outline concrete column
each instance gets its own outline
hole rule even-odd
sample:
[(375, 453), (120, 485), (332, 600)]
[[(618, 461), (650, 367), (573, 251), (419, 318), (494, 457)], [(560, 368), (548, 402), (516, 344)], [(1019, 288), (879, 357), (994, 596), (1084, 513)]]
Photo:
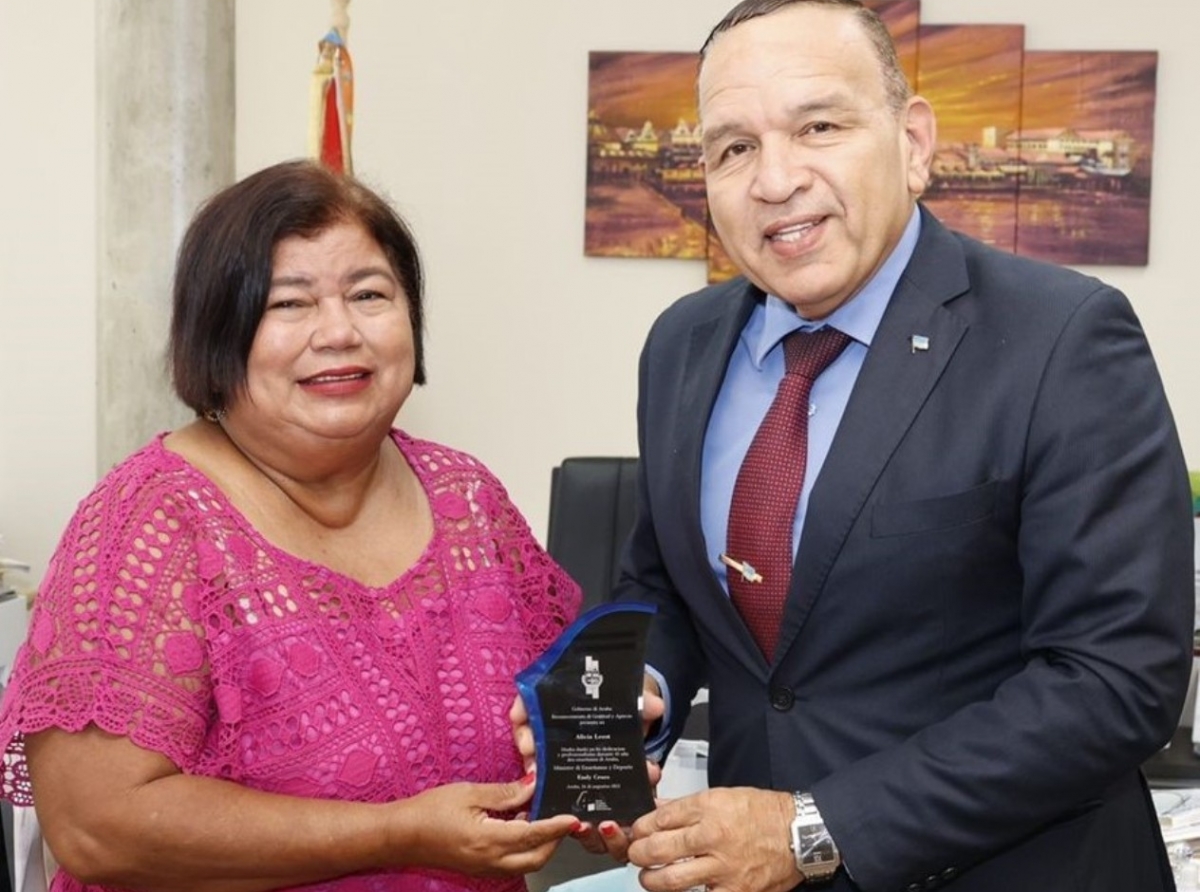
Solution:
[(97, 458), (101, 474), (159, 431), (177, 426), (192, 415), (174, 396), (164, 358), (169, 325), (171, 278), (175, 252), (191, 215), (203, 199), (234, 180), (234, 0), (97, 0), (98, 157)]

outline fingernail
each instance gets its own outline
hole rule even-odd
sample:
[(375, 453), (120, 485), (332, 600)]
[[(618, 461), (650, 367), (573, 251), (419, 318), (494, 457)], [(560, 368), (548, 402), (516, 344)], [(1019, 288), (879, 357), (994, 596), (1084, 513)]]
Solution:
[(573, 835), (578, 834), (582, 831), (583, 827), (583, 823), (577, 819), (576, 819), (571, 827), (569, 832)]
[(533, 770), (524, 775), (519, 782), (525, 785), (529, 785), (534, 783), (536, 779), (536, 774)]
[(606, 822), (599, 825), (599, 829), (601, 834), (606, 837), (611, 837), (615, 835), (617, 831), (617, 827), (611, 823)]

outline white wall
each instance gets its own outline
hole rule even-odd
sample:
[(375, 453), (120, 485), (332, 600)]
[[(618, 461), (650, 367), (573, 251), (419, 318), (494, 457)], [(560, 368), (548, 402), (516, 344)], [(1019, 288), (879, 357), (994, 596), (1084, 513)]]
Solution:
[[(414, 396), (400, 417), (403, 427), (476, 453), (502, 477), (540, 535), (545, 529), (550, 467), (566, 455), (634, 453), (635, 365), (641, 341), (653, 317), (676, 296), (703, 286), (703, 263), (586, 258), (582, 255), (587, 57), (588, 50), (694, 50), (732, 0), (536, 0), (399, 3), (392, 0), (352, 0), (350, 40), (357, 78), (356, 164), (360, 175), (389, 193), (414, 226), (428, 269), (429, 386)], [(94, 407), (94, 19), (85, 3), (28, 3), (0, 0), (0, 18), (10, 39), (0, 57), (0, 108), (5, 110), (0, 158), (0, 356), (0, 528), (7, 553), (32, 561), (40, 572), (68, 515), (95, 478), (94, 428), (104, 409)], [(1134, 7), (1118, 0), (923, 0), (925, 22), (1024, 23), (1029, 47), (1037, 49), (1156, 49), (1160, 54), (1150, 266), (1090, 269), (1129, 293), (1149, 333), (1167, 384), (1191, 466), (1200, 468), (1200, 400), (1195, 391), (1200, 302), (1185, 285), (1196, 266), (1194, 211), (1200, 204), (1200, 113), (1197, 15), (1184, 0), (1145, 0)], [(304, 151), (308, 84), (316, 42), (328, 25), (330, 0), (241, 0), (237, 12), (237, 146), (239, 175)], [(24, 135), (12, 136), (12, 121), (24, 122)]]
[(96, 424), (95, 275), (96, 209), (95, 60), (94, 11), (90, 3), (56, 1), (37, 3), (0, 0), (0, 31), (5, 49), (0, 54), (0, 536), (0, 554), (32, 562), (38, 577), (73, 508), (95, 482)]

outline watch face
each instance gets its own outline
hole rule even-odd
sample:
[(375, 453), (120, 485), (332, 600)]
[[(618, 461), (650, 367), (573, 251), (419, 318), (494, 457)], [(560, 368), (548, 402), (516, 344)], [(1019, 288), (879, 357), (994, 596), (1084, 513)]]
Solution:
[(824, 824), (819, 822), (802, 824), (798, 818), (792, 825), (793, 845), (797, 868), (804, 874), (806, 880), (821, 881), (830, 878), (836, 871), (840, 864), (840, 854)]
[(828, 833), (822, 827), (815, 833), (802, 834), (802, 840), (805, 844), (803, 861), (806, 867), (832, 864), (835, 870), (839, 855)]

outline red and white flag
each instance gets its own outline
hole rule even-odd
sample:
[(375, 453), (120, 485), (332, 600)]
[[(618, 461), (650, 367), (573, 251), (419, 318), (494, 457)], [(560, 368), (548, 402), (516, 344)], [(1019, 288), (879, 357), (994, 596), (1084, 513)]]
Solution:
[(352, 174), (351, 143), (353, 123), (353, 67), (346, 40), (349, 24), (346, 9), (350, 0), (333, 0), (334, 11), (333, 22), (329, 30), (318, 44), (318, 56), (312, 79), (310, 94), (309, 155), (333, 170)]

